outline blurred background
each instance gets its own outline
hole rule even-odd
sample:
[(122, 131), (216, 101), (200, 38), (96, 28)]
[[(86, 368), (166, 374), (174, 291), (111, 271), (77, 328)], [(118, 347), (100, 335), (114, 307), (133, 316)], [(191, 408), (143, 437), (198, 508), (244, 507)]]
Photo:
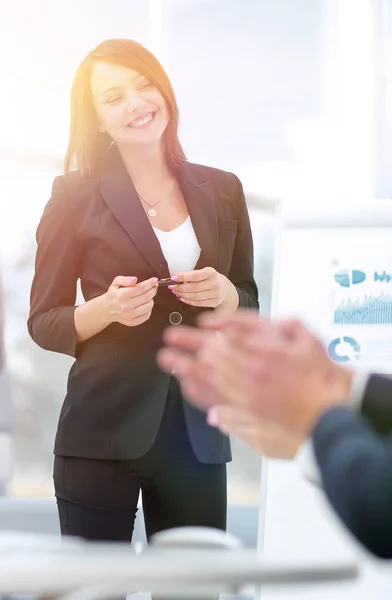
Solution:
[[(11, 466), (3, 472), (3, 492), (10, 496), (41, 497), (52, 496), (52, 445), (59, 412), (63, 398), (70, 359), (39, 350), (28, 337), (26, 323), (35, 249), (35, 231), (55, 176), (62, 172), (62, 159), (67, 144), (70, 88), (74, 71), (87, 52), (106, 37), (129, 37), (143, 44), (158, 56), (172, 80), (180, 110), (180, 136), (189, 160), (236, 172), (243, 182), (248, 202), (255, 241), (256, 275), (260, 290), (262, 313), (269, 316), (270, 310), (276, 214), (350, 209), (391, 197), (392, 103), (392, 17), (390, 0), (114, 0), (110, 3), (102, 0), (13, 0), (0, 7), (0, 54), (1, 58), (0, 97), (0, 242), (5, 298), (7, 363), (11, 381), (13, 415), (11, 436), (7, 434), (9, 419), (3, 427), (6, 439), (2, 457), (12, 456)], [(229, 473), (229, 502), (257, 505), (260, 481), (260, 458), (236, 441)]]

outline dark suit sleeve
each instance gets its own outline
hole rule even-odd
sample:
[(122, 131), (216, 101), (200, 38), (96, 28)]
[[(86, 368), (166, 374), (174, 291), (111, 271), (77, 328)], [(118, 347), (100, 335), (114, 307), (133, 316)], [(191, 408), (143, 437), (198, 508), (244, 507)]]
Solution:
[(367, 383), (361, 406), (362, 413), (373, 429), (383, 435), (392, 434), (392, 380), (390, 377), (378, 375), (371, 375)]
[(382, 558), (392, 558), (392, 438), (380, 437), (372, 430), (360, 415), (341, 407), (328, 410), (318, 422), (313, 433), (314, 450), (320, 470), (325, 491), (332, 505), (344, 523), (354, 535), (369, 551)]
[(37, 249), (35, 265), (35, 273), (32, 285), (30, 299), (30, 312), (28, 320), (28, 329), (31, 336), (38, 345), (47, 350), (75, 356), (76, 348), (76, 333), (74, 323), (74, 315), (78, 274), (78, 245), (76, 241), (70, 204), (62, 178), (58, 177), (53, 184), (52, 195), (45, 209), (37, 230)]
[(236, 197), (238, 226), (233, 256), (232, 263), (228, 278), (236, 287), (239, 297), (239, 306), (249, 308), (259, 308), (257, 284), (254, 279), (254, 256), (253, 241), (248, 211), (242, 185), (239, 179), (234, 175), (237, 187), (237, 193)]

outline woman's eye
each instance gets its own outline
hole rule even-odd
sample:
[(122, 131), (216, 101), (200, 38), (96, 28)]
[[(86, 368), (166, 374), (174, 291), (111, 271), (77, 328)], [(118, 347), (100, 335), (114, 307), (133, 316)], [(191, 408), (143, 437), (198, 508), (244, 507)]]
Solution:
[(152, 87), (152, 85), (149, 81), (145, 81), (147, 82), (144, 82), (139, 85), (139, 89), (146, 89)]
[(108, 104), (113, 104), (118, 102), (122, 99), (121, 98), (120, 96), (115, 96), (107, 99), (106, 102)]

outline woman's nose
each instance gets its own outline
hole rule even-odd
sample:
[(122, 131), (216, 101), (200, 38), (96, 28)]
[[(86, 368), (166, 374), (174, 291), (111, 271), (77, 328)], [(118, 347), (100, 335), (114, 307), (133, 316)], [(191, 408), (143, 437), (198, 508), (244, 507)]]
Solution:
[(130, 112), (134, 112), (140, 108), (145, 104), (144, 100), (142, 96), (138, 91), (134, 90), (133, 90), (128, 93), (127, 98), (127, 110)]

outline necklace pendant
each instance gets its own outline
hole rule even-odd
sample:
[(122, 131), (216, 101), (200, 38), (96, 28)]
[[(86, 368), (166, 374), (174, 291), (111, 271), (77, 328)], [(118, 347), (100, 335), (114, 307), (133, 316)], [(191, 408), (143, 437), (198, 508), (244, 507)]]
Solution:
[(152, 208), (148, 210), (148, 215), (151, 217), (155, 217), (157, 214), (156, 210)]

